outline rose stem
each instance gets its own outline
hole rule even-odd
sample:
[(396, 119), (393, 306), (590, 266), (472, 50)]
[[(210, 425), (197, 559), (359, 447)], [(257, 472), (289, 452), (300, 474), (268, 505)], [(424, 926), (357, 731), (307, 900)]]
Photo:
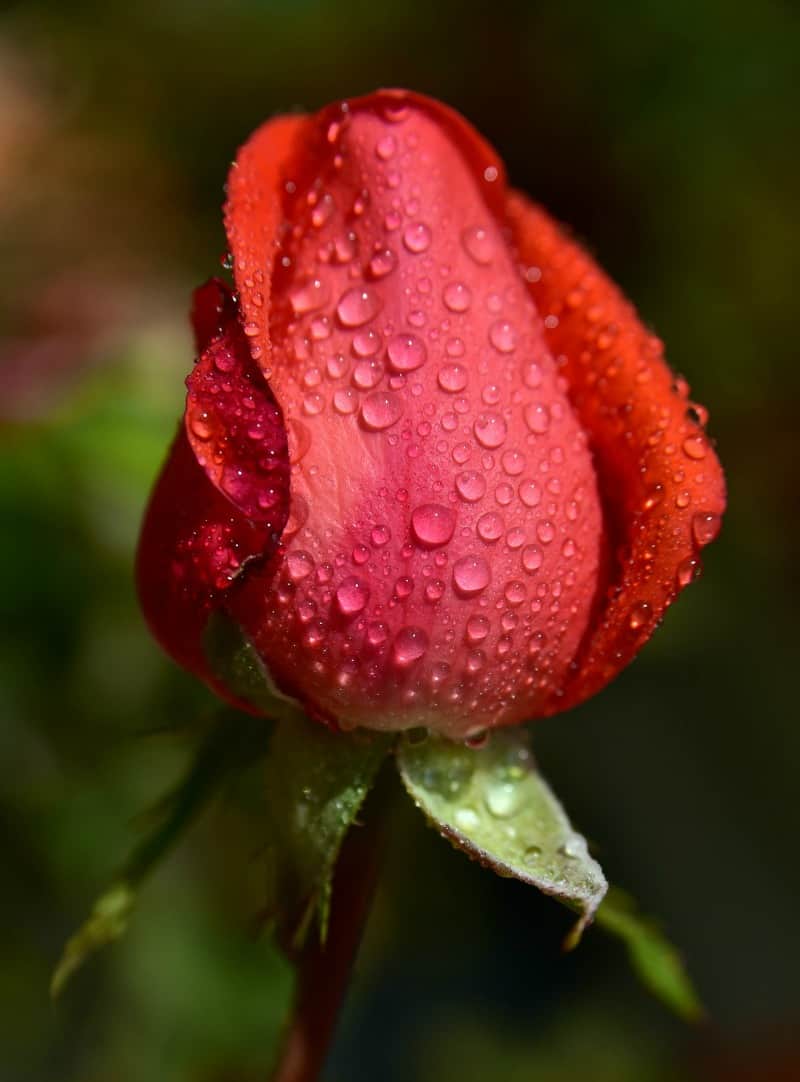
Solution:
[[(294, 1007), (271, 1082), (316, 1082), (324, 1066), (340, 1009), (344, 1001), (353, 964), (368, 915), (377, 880), (385, 833), (387, 805), (383, 792), (373, 792), (364, 810), (364, 825), (356, 825), (349, 830), (343, 843), (333, 877), (329, 920), (326, 940), (323, 946), (315, 930), (310, 934), (309, 942), (296, 960), (297, 978)], [(384, 790), (388, 779), (382, 776), (375, 789)]]

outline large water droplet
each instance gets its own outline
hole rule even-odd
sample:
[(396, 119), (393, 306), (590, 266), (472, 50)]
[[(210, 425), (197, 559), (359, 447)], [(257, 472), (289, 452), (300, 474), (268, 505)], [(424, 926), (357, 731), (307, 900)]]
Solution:
[(489, 450), (500, 446), (506, 438), (507, 430), (506, 423), (500, 415), (491, 413), (484, 413), (479, 415), (474, 424), (473, 428), (476, 438), (481, 445)]
[(511, 782), (498, 782), (490, 783), (485, 795), (485, 803), (490, 814), (496, 818), (510, 818), (518, 809), (521, 798), (521, 787)]
[(471, 292), (465, 284), (460, 282), (451, 282), (443, 289), (443, 300), (446, 307), (451, 311), (458, 313), (464, 312), (469, 308), (471, 301)]
[(388, 248), (383, 248), (374, 253), (369, 263), (369, 271), (372, 276), (377, 279), (383, 278), (393, 270), (397, 262), (396, 256), (392, 250)]
[(407, 250), (414, 254), (418, 254), (427, 250), (431, 241), (431, 232), (428, 226), (421, 222), (414, 222), (407, 225), (403, 233), (403, 243)]
[(395, 637), (392, 649), (392, 655), (395, 662), (398, 666), (405, 668), (422, 658), (428, 647), (428, 637), (425, 631), (418, 627), (408, 626), (401, 629)]
[(466, 637), (469, 642), (475, 644), (483, 641), (488, 635), (490, 628), (490, 624), (488, 618), (480, 614), (476, 614), (469, 617), (466, 627)]
[(505, 354), (510, 353), (515, 349), (517, 342), (517, 334), (513, 324), (504, 320), (498, 320), (491, 324), (489, 331), (489, 339), (492, 346), (499, 352)]
[(328, 298), (328, 289), (321, 279), (313, 278), (293, 288), (288, 296), (295, 315), (301, 315), (309, 311), (324, 305)]
[(336, 602), (341, 613), (346, 616), (351, 617), (363, 611), (369, 598), (369, 588), (366, 583), (355, 576), (351, 576), (342, 581), (336, 591)]
[(398, 334), (390, 339), (387, 346), (387, 355), (390, 363), (395, 370), (401, 372), (408, 372), (416, 370), (424, 364), (427, 356), (427, 350), (421, 339), (412, 334)]
[(402, 399), (396, 394), (390, 391), (373, 391), (365, 396), (361, 408), (361, 417), (367, 428), (374, 430), (383, 430), (389, 428), (399, 420), (403, 411)]
[(337, 316), (342, 324), (347, 327), (354, 327), (362, 325), (374, 317), (380, 309), (380, 301), (377, 295), (366, 287), (348, 289), (340, 299), (336, 309)]
[(457, 393), (461, 391), (466, 387), (468, 376), (467, 370), (463, 365), (457, 364), (446, 364), (439, 369), (438, 376), (438, 382), (440, 387), (445, 391), (449, 393)]
[(503, 534), (505, 527), (504, 521), (500, 514), (495, 512), (487, 512), (478, 519), (476, 526), (476, 531), (481, 539), (488, 543), (496, 542)]
[(358, 408), (359, 402), (358, 395), (352, 388), (340, 388), (333, 394), (333, 403), (335, 411), (343, 415), (348, 415), (354, 413)]
[(528, 429), (537, 434), (542, 434), (546, 432), (550, 425), (550, 414), (547, 406), (541, 403), (530, 403), (525, 407), (524, 416)]
[(430, 503), (417, 506), (412, 513), (411, 519), (412, 531), (417, 541), (423, 546), (432, 548), (446, 544), (450, 539), (454, 531), (456, 517), (454, 511), (447, 507), (440, 504)]
[(479, 556), (465, 556), (456, 561), (453, 567), (453, 582), (458, 593), (464, 596), (475, 596), (484, 590), (491, 580), (490, 570), (486, 560)]
[(310, 554), (304, 551), (291, 551), (287, 557), (287, 568), (290, 579), (295, 582), (301, 581), (309, 575), (313, 570), (314, 566), (314, 562)]
[(721, 518), (718, 514), (701, 512), (694, 515), (692, 521), (692, 532), (696, 543), (702, 547), (709, 544), (718, 536), (721, 526)]
[(521, 555), (522, 565), (525, 571), (529, 573), (533, 573), (539, 569), (543, 562), (543, 553), (542, 549), (535, 545), (529, 545), (524, 548)]
[(479, 265), (486, 265), (490, 264), (494, 255), (494, 243), (490, 234), (485, 228), (474, 226), (464, 230), (462, 234), (462, 243), (468, 255)]
[(486, 490), (486, 482), (484, 476), (476, 471), (463, 471), (456, 476), (455, 481), (455, 486), (459, 496), (465, 501), (471, 503), (479, 501), (484, 495)]

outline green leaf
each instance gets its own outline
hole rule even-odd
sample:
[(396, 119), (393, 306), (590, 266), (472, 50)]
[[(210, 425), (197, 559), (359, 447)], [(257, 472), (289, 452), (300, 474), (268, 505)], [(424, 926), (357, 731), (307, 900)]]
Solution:
[(283, 946), (291, 954), (302, 947), (316, 914), (323, 940), (326, 930), (332, 872), (345, 834), (353, 823), (393, 742), (392, 735), (358, 730), (350, 733), (332, 732), (317, 721), (293, 718), (277, 722), (266, 765), (266, 782), (269, 822), (267, 827), (269, 880), (267, 915)]
[(485, 745), (478, 750), (431, 736), (421, 743), (406, 739), (399, 748), (398, 761), (403, 782), (413, 799), (443, 836), (476, 860), (504, 876), (513, 876), (538, 888), (582, 914), (569, 943), (574, 946), (585, 926), (590, 922), (608, 887), (599, 864), (589, 855), (585, 839), (573, 830), (563, 809), (538, 770), (523, 729), (496, 730)]
[(704, 1011), (683, 964), (680, 954), (654, 923), (637, 912), (634, 900), (620, 889), (612, 887), (596, 914), (597, 924), (622, 940), (626, 946), (631, 964), (644, 985), (656, 996), (679, 1015), (691, 1021), (701, 1020)]
[(156, 824), (134, 849), (110, 886), (97, 900), (88, 919), (68, 941), (51, 980), (51, 995), (58, 996), (72, 975), (92, 953), (123, 935), (137, 899), (139, 886), (184, 833), (230, 775), (251, 764), (266, 753), (272, 723), (263, 718), (255, 718), (230, 710), (222, 710), (206, 736), (183, 780), (160, 802), (156, 811)]

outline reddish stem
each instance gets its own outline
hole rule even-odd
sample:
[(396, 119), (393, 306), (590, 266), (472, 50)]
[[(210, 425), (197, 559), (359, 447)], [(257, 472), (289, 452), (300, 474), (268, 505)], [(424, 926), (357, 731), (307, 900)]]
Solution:
[(369, 802), (367, 825), (351, 827), (345, 839), (337, 863), (333, 879), (329, 922), (326, 942), (321, 944), (315, 929), (310, 933), (309, 940), (296, 962), (298, 971), (294, 1008), (277, 1065), (270, 1082), (316, 1082), (324, 1066), (340, 1009), (344, 1000), (353, 964), (367, 917), (378, 876), (384, 816), (378, 800)]

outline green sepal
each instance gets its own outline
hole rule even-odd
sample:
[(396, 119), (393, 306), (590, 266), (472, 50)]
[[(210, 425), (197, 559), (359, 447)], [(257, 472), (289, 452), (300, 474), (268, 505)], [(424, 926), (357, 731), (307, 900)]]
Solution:
[(581, 914), (569, 941), (573, 945), (594, 916), (608, 886), (599, 864), (590, 856), (585, 839), (574, 831), (563, 809), (538, 770), (525, 731), (519, 728), (494, 731), (482, 747), (475, 749), (429, 735), (422, 743), (406, 738), (398, 750), (398, 763), (403, 783), (414, 800), (439, 832), (467, 855), (501, 875), (517, 878), (538, 888)]
[(625, 943), (632, 967), (642, 982), (652, 993), (677, 1014), (690, 1021), (700, 1021), (704, 1015), (703, 1007), (687, 973), (680, 954), (654, 922), (638, 913), (635, 901), (620, 888), (612, 887), (596, 913), (596, 924), (619, 938)]
[(354, 825), (359, 811), (394, 741), (391, 735), (357, 730), (349, 733), (332, 732), (319, 723), (303, 718), (277, 722), (266, 763), (268, 894), (266, 917), (290, 957), (302, 948), (316, 921), (322, 940), (326, 934), (332, 875), (342, 842), (349, 828)]
[(97, 899), (87, 920), (67, 942), (51, 979), (51, 995), (58, 996), (72, 975), (92, 953), (122, 936), (126, 930), (142, 883), (183, 835), (229, 777), (265, 755), (272, 725), (268, 720), (225, 709), (219, 711), (184, 778), (157, 806), (154, 812), (156, 824), (134, 849), (106, 891)]

